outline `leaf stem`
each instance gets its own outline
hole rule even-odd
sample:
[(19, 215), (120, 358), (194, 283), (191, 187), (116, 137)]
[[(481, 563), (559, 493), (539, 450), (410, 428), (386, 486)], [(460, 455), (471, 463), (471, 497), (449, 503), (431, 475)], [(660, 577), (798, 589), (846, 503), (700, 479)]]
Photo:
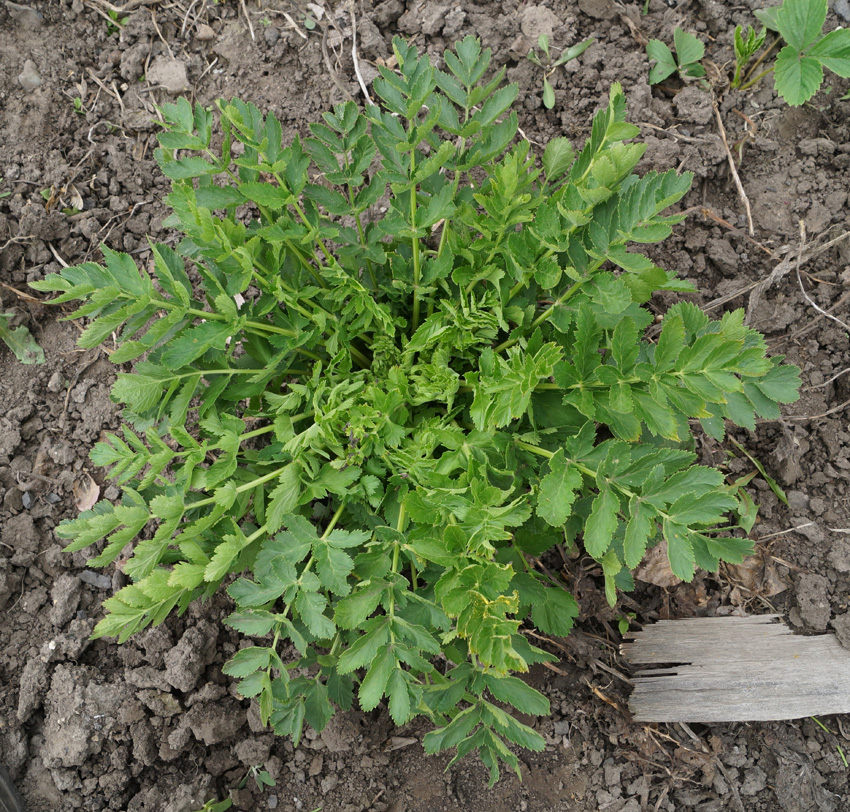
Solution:
[(335, 526), (344, 509), (345, 506), (344, 503), (339, 505), (335, 512), (331, 518), (325, 530), (320, 538), (324, 540), (328, 536)]
[[(235, 488), (237, 494), (247, 491), (272, 480), (280, 476), (283, 472), (291, 463), (286, 463), (288, 464), (267, 474), (245, 483)], [(186, 512), (195, 508), (214, 504), (216, 500), (215, 496), (186, 504)]]
[[(532, 332), (550, 317), (557, 307), (570, 298), (591, 278), (590, 273), (588, 276), (576, 282), (548, 308), (533, 321), (526, 332)], [(494, 352), (499, 352), (512, 346), (519, 342), (520, 337), (506, 340), (494, 348)]]
[[(413, 277), (414, 293), (412, 317), (412, 333), (415, 332), (419, 325), (420, 315), (420, 294), (419, 287), (421, 271), (420, 246), (420, 242), (418, 237), (414, 235), (411, 239), (412, 245)], [(416, 189), (415, 183), (410, 193), (410, 201), (411, 229), (416, 230), (416, 214), (417, 210)], [(415, 147), (411, 154), (411, 175), (413, 175), (415, 164)]]
[(749, 82), (745, 84), (740, 88), (742, 91), (747, 89), (754, 85), (758, 82), (765, 76), (774, 70), (774, 65), (765, 70)]

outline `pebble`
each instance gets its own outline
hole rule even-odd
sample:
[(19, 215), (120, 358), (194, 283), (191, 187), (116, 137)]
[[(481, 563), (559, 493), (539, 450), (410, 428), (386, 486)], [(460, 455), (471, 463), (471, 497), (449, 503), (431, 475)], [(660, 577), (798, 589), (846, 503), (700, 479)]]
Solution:
[(62, 374), (58, 371), (53, 373), (47, 385), (48, 390), (54, 393), (60, 392), (64, 386), (64, 379)]
[(33, 30), (38, 28), (43, 25), (44, 19), (42, 13), (37, 10), (24, 5), (17, 4), (11, 0), (6, 0), (6, 6), (12, 19), (16, 21), (18, 25), (26, 29)]
[(31, 60), (25, 60), (23, 71), (17, 77), (18, 82), (25, 91), (32, 92), (42, 85), (43, 81), (37, 70), (35, 63)]
[(198, 40), (204, 42), (212, 41), (215, 37), (215, 33), (211, 26), (204, 24), (198, 26), (195, 36)]
[(112, 580), (107, 576), (88, 569), (81, 571), (78, 576), (83, 582), (101, 589), (111, 589), (112, 585)]
[(522, 33), (536, 42), (541, 35), (546, 35), (551, 43), (554, 29), (561, 23), (553, 11), (543, 6), (530, 5), (523, 9), (520, 20), (520, 25)]
[(146, 78), (149, 83), (163, 86), (169, 93), (176, 94), (185, 93), (191, 89), (187, 74), (186, 64), (178, 59), (170, 59), (159, 55), (153, 60), (146, 74)]
[(850, 22), (850, 0), (835, 0), (834, 5), (834, 11), (841, 19), (847, 22)]
[(278, 29), (274, 26), (270, 25), (265, 28), (264, 33), (264, 38), (266, 43), (270, 46), (274, 46), (278, 40), (280, 35)]

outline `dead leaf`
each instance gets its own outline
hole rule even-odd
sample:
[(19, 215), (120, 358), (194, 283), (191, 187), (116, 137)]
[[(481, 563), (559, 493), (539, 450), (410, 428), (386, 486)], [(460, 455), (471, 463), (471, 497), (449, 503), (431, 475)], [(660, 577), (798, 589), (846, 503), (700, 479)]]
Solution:
[(790, 583), (784, 580), (779, 572), (777, 563), (770, 557), (765, 557), (762, 550), (756, 549), (753, 555), (749, 556), (739, 565), (725, 565), (724, 570), (733, 588), (730, 594), (730, 601), (735, 605), (743, 605), (757, 595), (769, 598), (786, 590), (790, 587)]
[(84, 206), (83, 198), (77, 188), (73, 183), (69, 183), (65, 190), (68, 196), (68, 200), (70, 207), (82, 212)]
[(388, 740), (383, 749), (386, 752), (401, 749), (416, 744), (418, 740), (414, 738), (409, 738), (394, 736)]
[(73, 491), (76, 507), (81, 511), (90, 510), (96, 503), (100, 494), (100, 488), (90, 475), (86, 474), (86, 481), (82, 482), (75, 482), (73, 486)]
[(316, 3), (311, 2), (306, 4), (307, 9), (310, 10), (317, 20), (321, 20), (325, 13), (325, 9), (321, 6)]
[(649, 550), (643, 561), (634, 573), (636, 579), (662, 587), (671, 587), (683, 582), (671, 570), (668, 558), (667, 541), (663, 540)]

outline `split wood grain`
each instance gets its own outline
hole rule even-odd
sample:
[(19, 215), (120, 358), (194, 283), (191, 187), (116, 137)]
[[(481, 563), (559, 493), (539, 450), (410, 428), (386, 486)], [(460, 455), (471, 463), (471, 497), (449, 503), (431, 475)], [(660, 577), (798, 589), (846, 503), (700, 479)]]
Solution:
[(633, 677), (635, 687), (629, 703), (635, 721), (658, 722), (710, 722), (787, 720), (811, 716), (850, 712), (850, 650), (843, 648), (833, 634), (806, 636), (796, 634), (782, 622), (779, 614), (745, 617), (696, 618), (660, 621), (632, 635), (633, 641), (621, 644), (621, 653), (633, 664), (657, 666), (639, 671)]

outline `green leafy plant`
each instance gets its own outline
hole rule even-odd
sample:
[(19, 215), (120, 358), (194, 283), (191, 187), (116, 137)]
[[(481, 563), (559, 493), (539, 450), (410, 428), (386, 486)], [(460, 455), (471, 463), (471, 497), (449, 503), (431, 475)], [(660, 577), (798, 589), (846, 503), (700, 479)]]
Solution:
[(633, 612), (628, 612), (624, 615), (621, 615), (618, 619), (618, 629), (621, 636), (625, 635), (628, 631), (631, 625), (631, 622), (636, 619), (637, 615)]
[(233, 804), (232, 800), (228, 799), (218, 801), (215, 799), (211, 799), (206, 802), (203, 807), (194, 812), (225, 812), (231, 808)]
[(16, 314), (11, 313), (0, 313), (0, 341), (6, 344), (20, 362), (26, 364), (45, 364), (45, 357), (44, 352), (25, 325), (20, 325), (14, 328), (9, 326)]
[(262, 791), (267, 787), (272, 787), (276, 786), (276, 782), (262, 765), (252, 765), (238, 785), (240, 789), (247, 785), (249, 778), (253, 778), (258, 789)]
[(119, 11), (110, 8), (106, 13), (111, 21), (107, 21), (107, 32), (109, 36), (119, 33), (122, 28), (126, 25), (129, 20), (129, 16), (119, 17)]
[(90, 564), (106, 567), (133, 541), (123, 572), (133, 581), (108, 600), (94, 636), (127, 637), (227, 585), (236, 608), (226, 624), (254, 640), (224, 666), (244, 697), (257, 697), (262, 721), (298, 744), (305, 723), (321, 731), (338, 708), (372, 710), (385, 698), (397, 725), (423, 715), (436, 726), (423, 740), (427, 753), (455, 749), (452, 762), (476, 750), (496, 781), (502, 761), (519, 771), (511, 744), (542, 751), (544, 739), (504, 707), (539, 716), (550, 712), (547, 699), (515, 675), (553, 657), (526, 639), (523, 628), (565, 636), (579, 612), (575, 600), (537, 559), (559, 543), (582, 544), (612, 605), (649, 547), (665, 539), (673, 572), (686, 580), (723, 560), (740, 562), (752, 543), (717, 527), (739, 502), (719, 471), (695, 464), (690, 419), (722, 438), (725, 419), (754, 429), (756, 415), (779, 417), (779, 404), (797, 398), (798, 369), (765, 356), (765, 341), (735, 311), (714, 322), (691, 303), (671, 307), (655, 342), (645, 334), (655, 318), (644, 306), (655, 290), (693, 290), (628, 245), (661, 242), (684, 216), (666, 213), (690, 188), (690, 174), (633, 174), (645, 148), (625, 118), (625, 95), (615, 83), (580, 152), (565, 137), (550, 140), (539, 161), (517, 134), (516, 85), (502, 86), (505, 69), (484, 81), (491, 53), (470, 36), (445, 53), (446, 73), (436, 69), (403, 40), (393, 41), (399, 72), (382, 68), (373, 85), (381, 106), (339, 105), (286, 147), (276, 118), (240, 101), (218, 102), (221, 146), (213, 146), (213, 114), (184, 100), (161, 108), (167, 125), (155, 157), (173, 185), (168, 223), (185, 235), (176, 249), (152, 244), (152, 275), (138, 269), (131, 257), (103, 247), (104, 264), (85, 263), (33, 283), (36, 290), (60, 292), (54, 302), (83, 301), (73, 316), (92, 319), (79, 344), (91, 348), (114, 336), (113, 363), (136, 362), (133, 373), (120, 372), (111, 396), (125, 405), (123, 429), (95, 445), (90, 457), (124, 488), (120, 505), (105, 501), (56, 529), (72, 552), (106, 541)]
[(741, 83), (741, 74), (752, 58), (763, 46), (766, 36), (767, 29), (763, 27), (758, 35), (753, 27), (749, 25), (745, 35), (743, 27), (739, 25), (735, 27), (734, 38), (734, 50), (736, 62), (734, 77), (731, 84), (731, 88), (738, 88)]
[(705, 46), (695, 35), (688, 33), (677, 27), (674, 31), (674, 38), (675, 56), (668, 46), (660, 40), (654, 39), (650, 40), (646, 46), (648, 58), (657, 63), (650, 69), (649, 84), (657, 84), (677, 72), (683, 77), (705, 77), (705, 70), (699, 62), (704, 56)]
[(781, 6), (756, 11), (756, 16), (769, 29), (777, 32), (779, 36), (759, 59), (756, 67), (779, 41), (786, 43), (779, 52), (773, 65), (742, 85), (742, 89), (750, 88), (773, 70), (776, 91), (790, 106), (799, 106), (812, 98), (822, 85), (825, 67), (844, 79), (850, 77), (850, 30), (840, 28), (822, 35), (827, 13), (827, 0), (784, 0)]
[(545, 64), (532, 48), (526, 56), (531, 62), (544, 70), (543, 85), (543, 104), (548, 109), (553, 109), (555, 102), (554, 90), (548, 78), (561, 66), (581, 55), (594, 41), (593, 36), (563, 51), (560, 57), (553, 62), (550, 55), (548, 35), (541, 34), (538, 39), (538, 44), (545, 58)]

